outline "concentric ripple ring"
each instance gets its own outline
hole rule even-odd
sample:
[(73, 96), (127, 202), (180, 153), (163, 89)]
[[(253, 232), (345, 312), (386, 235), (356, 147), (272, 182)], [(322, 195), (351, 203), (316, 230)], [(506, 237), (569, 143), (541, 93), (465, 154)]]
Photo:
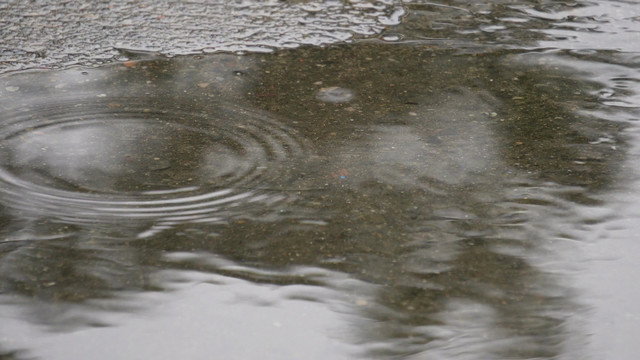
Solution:
[(142, 99), (120, 97), (85, 100), (68, 99), (42, 103), (16, 111), (5, 113), (0, 129), (0, 193), (5, 205), (18, 211), (74, 223), (112, 222), (127, 219), (149, 220), (175, 223), (218, 219), (247, 212), (286, 197), (281, 192), (263, 189), (282, 181), (291, 165), (309, 150), (295, 131), (262, 112), (225, 103), (202, 107), (151, 105)]

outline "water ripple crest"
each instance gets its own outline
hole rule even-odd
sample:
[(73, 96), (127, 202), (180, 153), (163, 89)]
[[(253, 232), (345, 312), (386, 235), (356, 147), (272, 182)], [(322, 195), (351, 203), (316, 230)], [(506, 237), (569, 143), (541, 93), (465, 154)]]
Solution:
[(73, 99), (45, 103), (6, 113), (0, 132), (0, 194), (5, 205), (24, 214), (78, 224), (83, 223), (148, 220), (167, 225), (185, 222), (202, 222), (219, 221), (236, 216), (251, 216), (252, 211), (291, 198), (282, 192), (274, 190), (274, 183), (286, 184), (287, 169), (307, 152), (307, 147), (295, 131), (262, 112), (225, 103), (217, 104), (205, 111), (187, 111), (171, 107), (147, 108), (140, 99), (108, 97), (90, 101)]

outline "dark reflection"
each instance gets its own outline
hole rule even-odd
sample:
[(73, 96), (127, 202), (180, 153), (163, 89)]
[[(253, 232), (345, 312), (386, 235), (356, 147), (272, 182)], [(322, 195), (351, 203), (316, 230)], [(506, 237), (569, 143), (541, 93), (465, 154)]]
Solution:
[[(340, 307), (352, 326), (342, 342), (359, 346), (355, 358), (552, 358), (561, 356), (568, 340), (567, 317), (580, 313), (580, 306), (561, 275), (541, 267), (562, 222), (583, 223), (572, 206), (597, 203), (589, 193), (607, 188), (626, 148), (618, 135), (623, 125), (604, 122), (577, 111), (594, 105), (595, 84), (563, 78), (543, 66), (528, 65), (516, 51), (462, 55), (427, 45), (401, 46), (367, 42), (359, 45), (299, 49), (276, 54), (235, 57), (225, 55), (121, 65), (89, 71), (89, 86), (72, 70), (55, 74), (30, 74), (2, 79), (10, 86), (33, 86), (57, 78), (68, 87), (61, 97), (52, 91), (40, 102), (57, 110), (38, 113), (42, 105), (10, 105), (15, 116), (3, 122), (8, 125), (35, 124), (5, 132), (3, 163), (3, 211), (0, 250), (0, 291), (2, 303), (17, 307), (29, 321), (47, 325), (56, 330), (110, 327), (124, 320), (103, 313), (137, 313), (153, 301), (128, 298), (172, 291), (181, 282), (211, 286), (217, 289), (270, 286), (279, 294), (270, 302), (259, 297), (246, 301), (269, 312), (286, 300)], [(66, 115), (74, 102), (79, 104), (59, 129), (36, 126)], [(185, 314), (207, 313), (204, 308), (191, 308)], [(41, 93), (26, 87), (23, 96)], [(54, 149), (43, 155), (37, 147)]]

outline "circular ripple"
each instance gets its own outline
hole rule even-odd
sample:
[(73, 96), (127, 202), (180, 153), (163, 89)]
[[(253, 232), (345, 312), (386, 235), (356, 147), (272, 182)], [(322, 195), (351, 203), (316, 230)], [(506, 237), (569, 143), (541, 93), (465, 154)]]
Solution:
[(24, 111), (5, 114), (7, 119), (0, 130), (0, 190), (8, 205), (26, 213), (56, 218), (76, 223), (110, 221), (121, 219), (145, 219), (170, 223), (189, 221), (208, 221), (244, 214), (285, 197), (281, 192), (263, 189), (284, 183), (294, 159), (306, 154), (304, 142), (289, 128), (260, 112), (227, 104), (220, 104), (201, 111), (187, 112), (177, 109), (135, 106), (135, 99), (111, 98), (77, 104), (72, 101), (36, 106)]

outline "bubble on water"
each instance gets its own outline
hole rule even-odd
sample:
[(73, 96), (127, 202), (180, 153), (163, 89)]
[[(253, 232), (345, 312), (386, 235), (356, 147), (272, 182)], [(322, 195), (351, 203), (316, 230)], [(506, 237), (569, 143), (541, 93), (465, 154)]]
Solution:
[(402, 40), (403, 38), (402, 34), (390, 33), (388, 33), (381, 36), (381, 39), (388, 42), (394, 42)]
[(342, 103), (351, 101), (355, 98), (355, 94), (352, 90), (344, 88), (338, 87), (327, 87), (319, 89), (319, 90), (316, 96), (317, 99), (323, 102), (336, 103)]

